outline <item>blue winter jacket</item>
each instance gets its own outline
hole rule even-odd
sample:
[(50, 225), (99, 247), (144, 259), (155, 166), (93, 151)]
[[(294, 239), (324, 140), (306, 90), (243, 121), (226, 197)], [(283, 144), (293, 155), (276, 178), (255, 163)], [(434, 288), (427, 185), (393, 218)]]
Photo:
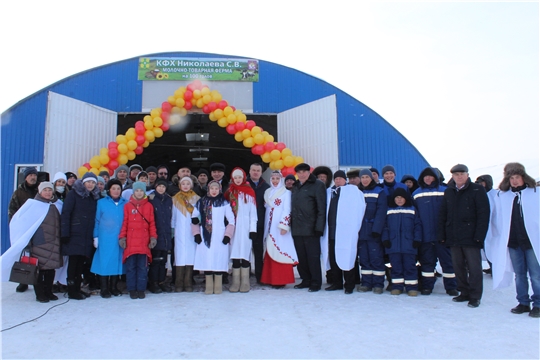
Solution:
[[(408, 190), (400, 189), (396, 189), (389, 203), (390, 204), (387, 211), (386, 222), (382, 237), (383, 242), (387, 240), (391, 241), (391, 247), (385, 250), (387, 254), (401, 253), (408, 254), (417, 254), (417, 250), (413, 246), (413, 242), (421, 242), (422, 238), (422, 227), (419, 215), (412, 203)], [(403, 206), (398, 206), (394, 200), (398, 196), (403, 197), (406, 201)]]
[(400, 188), (406, 190), (408, 193), (409, 191), (408, 187), (405, 184), (397, 182), (394, 179), (394, 182), (389, 184), (385, 181), (382, 183), (385, 194), (386, 193), (389, 207), (390, 206), (392, 206), (391, 202), (393, 197), (393, 195), (396, 189)]
[[(420, 174), (418, 182), (419, 187), (413, 194), (413, 203), (418, 211), (420, 218), (422, 222), (423, 234), (422, 238), (424, 242), (433, 242), (438, 241), (437, 234), (439, 223), (439, 214), (444, 198), (444, 192), (447, 187), (439, 184), (439, 179), (436, 170), (430, 167), (426, 167)], [(434, 176), (435, 180), (428, 186), (424, 181), (424, 177), (428, 175)]]
[(379, 241), (381, 240), (380, 236), (375, 238), (371, 235), (374, 232), (382, 236), (386, 218), (387, 206), (387, 197), (382, 187), (376, 185), (376, 183), (372, 182), (371, 186), (361, 189), (364, 194), (364, 198), (366, 203), (366, 208), (361, 228), (359, 234), (359, 240), (368, 241)]
[(167, 193), (161, 194), (155, 192), (154, 198), (150, 200), (150, 202), (154, 208), (154, 217), (158, 236), (156, 245), (153, 250), (168, 251), (172, 249), (172, 234), (171, 223), (173, 202), (171, 197)]

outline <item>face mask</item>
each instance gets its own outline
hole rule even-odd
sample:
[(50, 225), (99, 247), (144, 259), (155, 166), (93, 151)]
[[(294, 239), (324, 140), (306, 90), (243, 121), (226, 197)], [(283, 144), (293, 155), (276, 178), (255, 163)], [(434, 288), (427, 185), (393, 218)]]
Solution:
[(62, 193), (65, 191), (65, 187), (63, 186), (57, 186), (56, 189), (57, 192)]

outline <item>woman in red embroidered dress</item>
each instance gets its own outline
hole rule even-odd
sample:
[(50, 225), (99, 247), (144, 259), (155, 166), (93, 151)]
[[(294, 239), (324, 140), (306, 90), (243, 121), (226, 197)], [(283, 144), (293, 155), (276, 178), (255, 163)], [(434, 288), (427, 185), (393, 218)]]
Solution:
[(264, 195), (266, 209), (265, 224), (265, 233), (266, 247), (261, 282), (272, 285), (275, 288), (281, 288), (288, 284), (295, 282), (293, 268), (298, 262), (293, 240), (290, 230), (291, 192), (285, 188), (281, 172), (277, 170), (272, 172), (271, 177), (271, 187), (267, 189)]

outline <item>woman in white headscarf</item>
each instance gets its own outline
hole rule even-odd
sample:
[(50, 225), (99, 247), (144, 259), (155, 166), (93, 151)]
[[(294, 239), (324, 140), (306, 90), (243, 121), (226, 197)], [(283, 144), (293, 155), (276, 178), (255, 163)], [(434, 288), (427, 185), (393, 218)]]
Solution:
[(267, 189), (264, 195), (266, 209), (265, 224), (265, 232), (264, 237), (266, 241), (266, 247), (261, 282), (272, 285), (275, 288), (282, 288), (287, 284), (295, 282), (294, 277), (293, 268), (298, 262), (297, 256), (292, 236), (290, 231), (291, 209), (291, 192), (286, 189), (281, 172), (277, 170), (272, 172), (271, 177), (271, 187)]

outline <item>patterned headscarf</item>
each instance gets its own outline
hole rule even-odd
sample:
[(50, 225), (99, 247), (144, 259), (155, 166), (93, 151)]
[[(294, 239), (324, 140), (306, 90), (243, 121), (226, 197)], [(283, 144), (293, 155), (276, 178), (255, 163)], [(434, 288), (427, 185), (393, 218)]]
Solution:
[[(249, 194), (251, 197), (250, 201), (256, 202), (255, 197), (255, 193), (253, 189), (247, 182), (247, 178), (246, 174), (243, 169), (237, 167), (232, 170), (231, 176), (231, 181), (227, 190), (225, 194), (225, 198), (230, 202), (233, 212), (236, 218), (238, 210), (238, 201), (240, 194), (244, 193), (244, 202), (247, 203)], [(240, 185), (236, 185), (234, 181), (234, 176), (239, 176), (237, 175), (242, 175), (242, 182)]]
[(176, 208), (185, 216), (189, 214), (191, 215), (194, 208), (194, 204), (201, 198), (192, 190), (193, 186), (193, 183), (190, 177), (185, 177), (180, 180), (179, 185), (184, 181), (189, 181), (191, 185), (191, 189), (189, 191), (185, 192), (181, 190), (173, 197), (173, 203)]
[[(201, 224), (203, 231), (203, 238), (205, 245), (209, 248), (211, 243), (212, 229), (212, 209), (214, 206), (217, 207), (223, 206), (226, 200), (221, 192), (221, 186), (218, 181), (213, 180), (208, 183), (208, 191), (207, 195), (200, 199), (197, 204), (198, 209), (201, 215)], [(218, 195), (214, 197), (210, 196), (210, 188), (213, 186), (218, 186), (220, 191)]]

